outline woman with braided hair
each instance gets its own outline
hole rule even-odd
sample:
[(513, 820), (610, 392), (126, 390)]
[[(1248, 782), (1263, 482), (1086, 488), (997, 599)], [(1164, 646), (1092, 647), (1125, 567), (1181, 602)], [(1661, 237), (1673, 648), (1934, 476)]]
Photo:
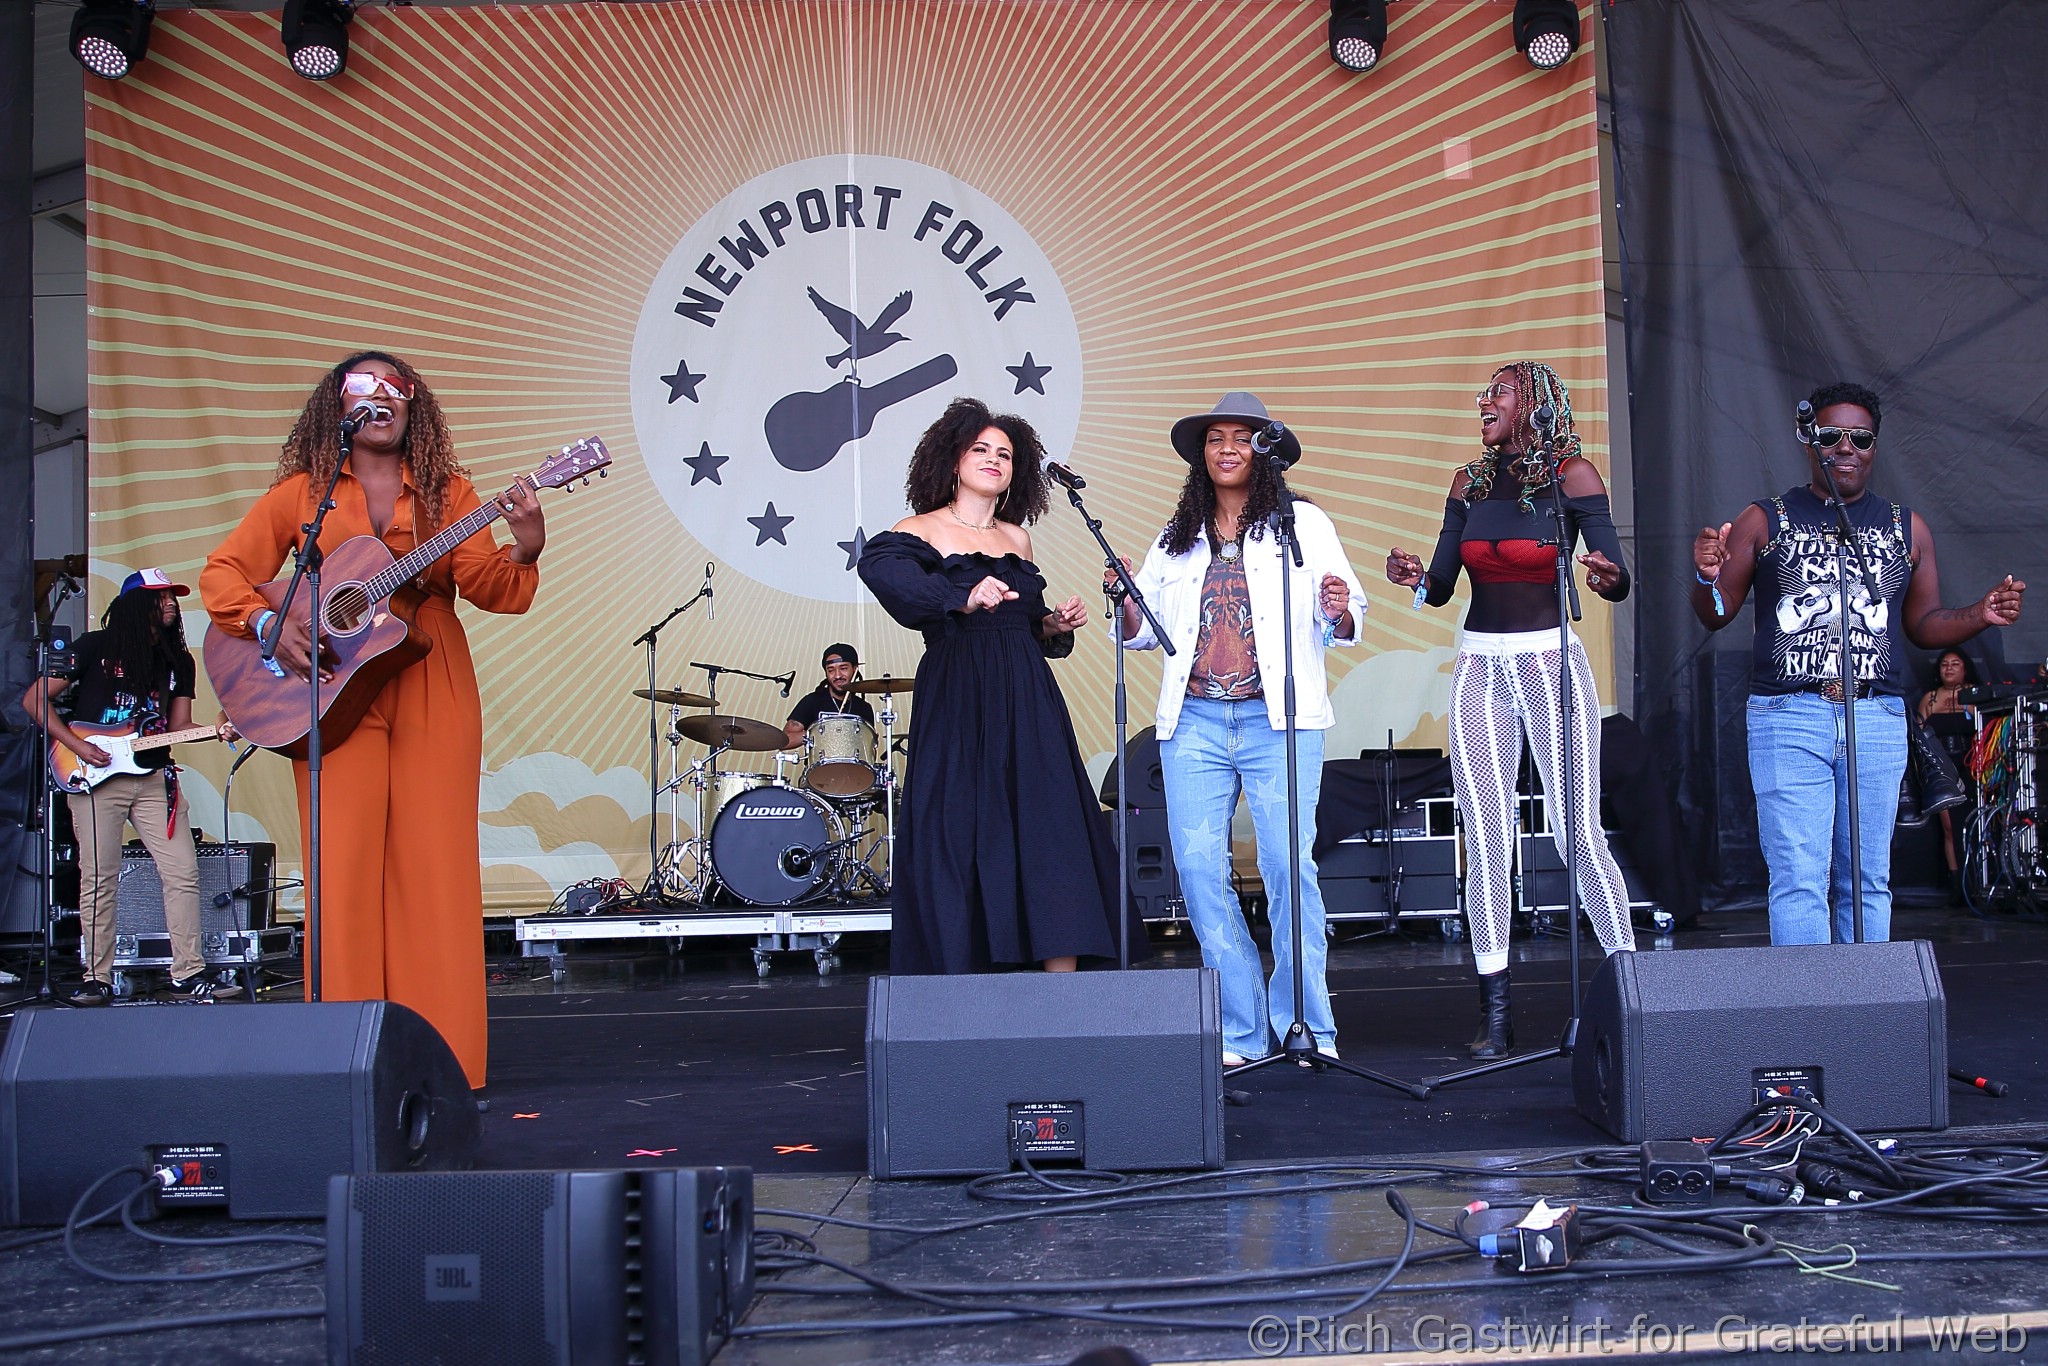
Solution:
[[(1475, 1058), (1501, 1057), (1513, 1047), (1508, 971), (1514, 790), (1526, 736), (1550, 803), (1552, 831), (1562, 855), (1568, 829), (1577, 854), (1579, 894), (1603, 949), (1610, 953), (1635, 947), (1623, 880), (1599, 822), (1599, 714), (1596, 688), (1584, 650), (1574, 634), (1568, 642), (1574, 704), (1569, 733), (1563, 728), (1556, 577), (1557, 531), (1550, 507), (1552, 483), (1561, 484), (1568, 534), (1588, 547), (1578, 558), (1589, 590), (1616, 604), (1627, 596), (1629, 582), (1603, 481), (1581, 452), (1567, 392), (1550, 366), (1526, 360), (1501, 367), (1477, 396), (1483, 449), (1452, 476), (1442, 528), (1429, 566), (1396, 546), (1387, 557), (1387, 577), (1433, 607), (1450, 601), (1461, 567), (1473, 583), (1451, 687), (1449, 737), (1453, 782), (1471, 863), (1466, 885), (1467, 916), (1481, 988), (1481, 1028), (1470, 1049)], [(1553, 464), (1545, 460), (1535, 418), (1546, 405), (1554, 416)], [(1560, 785), (1567, 745), (1571, 756), (1571, 791)]]
[[(484, 1087), (486, 1063), (485, 977), (478, 819), (483, 723), (475, 668), (454, 602), (458, 595), (485, 612), (523, 614), (537, 591), (545, 528), (539, 502), (523, 482), (502, 497), (510, 546), (485, 533), (471, 536), (414, 580), (426, 595), (413, 624), (432, 644), (431, 652), (385, 683), (347, 738), (323, 752), (321, 986), (326, 1001), (386, 999), (406, 1005), (434, 1024), (460, 1060), (473, 1087)], [(396, 559), (480, 506), (433, 392), (410, 365), (384, 352), (364, 351), (347, 357), (318, 380), (283, 448), (274, 481), (207, 561), (198, 583), (206, 608), (219, 630), (248, 638), (269, 627), (270, 605), (256, 590), (282, 569), (334, 468), (343, 413), (366, 399), (379, 411), (356, 435), (322, 534), (329, 550), (355, 535), (376, 535)], [(278, 636), (277, 661), (303, 679), (313, 667), (305, 618), (294, 614)], [(295, 759), (303, 846), (310, 848), (307, 765)]]

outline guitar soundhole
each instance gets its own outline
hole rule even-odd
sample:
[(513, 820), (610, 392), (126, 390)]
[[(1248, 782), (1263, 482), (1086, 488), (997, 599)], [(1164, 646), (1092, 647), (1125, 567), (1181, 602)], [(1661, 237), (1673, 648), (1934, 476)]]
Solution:
[(329, 595), (326, 605), (327, 630), (330, 634), (343, 636), (352, 635), (364, 628), (370, 618), (372, 602), (362, 583), (348, 583), (337, 588)]

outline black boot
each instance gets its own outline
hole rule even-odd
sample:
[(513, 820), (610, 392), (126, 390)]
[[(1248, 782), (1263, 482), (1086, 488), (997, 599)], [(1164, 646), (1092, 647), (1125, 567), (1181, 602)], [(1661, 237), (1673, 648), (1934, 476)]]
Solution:
[(1510, 1008), (1509, 973), (1504, 969), (1500, 972), (1480, 977), (1481, 1003), (1481, 1023), (1479, 1032), (1468, 1048), (1475, 1059), (1491, 1059), (1505, 1056), (1513, 1047), (1513, 1033)]
[(1924, 819), (1940, 811), (1963, 805), (1970, 799), (1951, 756), (1924, 723), (1909, 721), (1907, 730), (1909, 745), (1909, 768), (1917, 779), (1918, 805)]

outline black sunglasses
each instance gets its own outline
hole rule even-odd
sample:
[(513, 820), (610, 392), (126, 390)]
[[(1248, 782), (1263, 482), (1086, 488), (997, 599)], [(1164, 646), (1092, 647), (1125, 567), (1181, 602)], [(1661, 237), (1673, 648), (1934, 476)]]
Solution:
[(1846, 435), (1856, 450), (1867, 452), (1874, 447), (1876, 435), (1873, 431), (1861, 428), (1843, 428), (1830, 426), (1818, 428), (1815, 433), (1815, 445), (1822, 450), (1837, 447)]

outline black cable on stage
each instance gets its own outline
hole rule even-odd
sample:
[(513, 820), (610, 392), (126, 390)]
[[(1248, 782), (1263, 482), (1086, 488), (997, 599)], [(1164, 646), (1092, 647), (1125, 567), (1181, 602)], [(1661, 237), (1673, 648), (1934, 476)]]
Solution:
[(325, 1317), (324, 1304), (289, 1308), (230, 1311), (213, 1314), (98, 1324), (0, 1338), (0, 1353), (90, 1340), (96, 1338), (245, 1323)]
[[(114, 1169), (90, 1184), (74, 1203), (62, 1233), (67, 1260), (79, 1270), (94, 1278), (120, 1284), (156, 1284), (205, 1282), (240, 1278), (307, 1267), (321, 1263), (325, 1257), (325, 1240), (301, 1235), (238, 1236), (226, 1239), (187, 1239), (164, 1235), (145, 1235), (133, 1224), (130, 1209), (136, 1200), (157, 1187), (157, 1174), (146, 1167), (132, 1165)], [(290, 1261), (204, 1272), (125, 1273), (113, 1271), (87, 1261), (76, 1247), (76, 1233), (108, 1215), (109, 1210), (81, 1221), (82, 1212), (90, 1198), (109, 1182), (125, 1175), (141, 1175), (145, 1181), (116, 1205), (128, 1229), (155, 1242), (188, 1246), (218, 1243), (285, 1242), (317, 1244), (320, 1252)]]

